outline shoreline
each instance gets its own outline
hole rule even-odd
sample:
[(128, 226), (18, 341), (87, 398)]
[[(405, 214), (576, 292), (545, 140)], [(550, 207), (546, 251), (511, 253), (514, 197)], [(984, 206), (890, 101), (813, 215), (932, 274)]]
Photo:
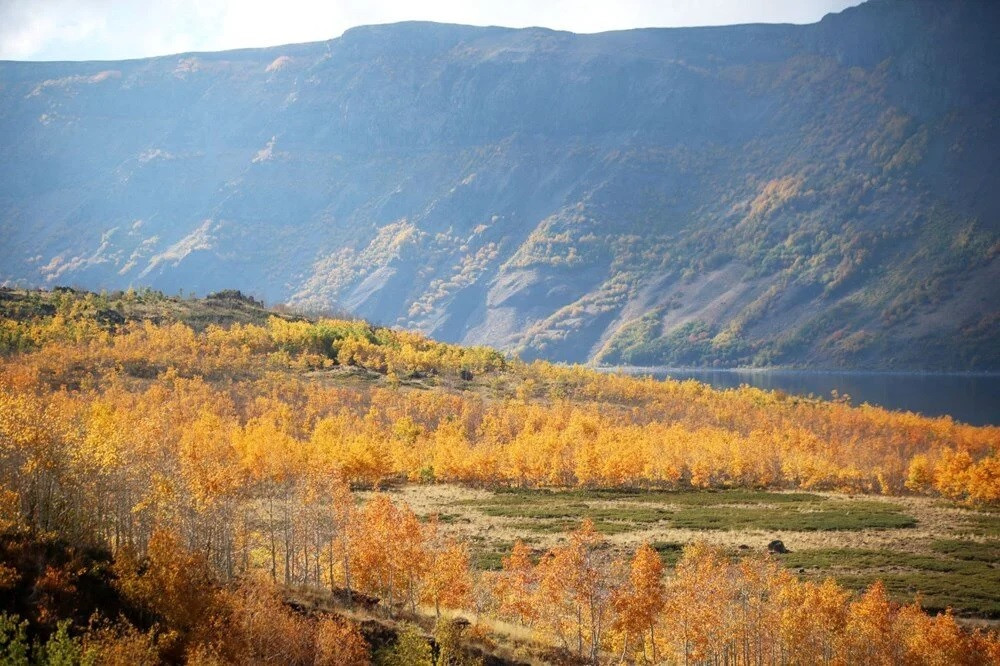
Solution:
[(682, 373), (771, 374), (798, 375), (815, 375), (890, 376), (939, 377), (1000, 378), (1000, 371), (948, 371), (916, 370), (872, 370), (850, 369), (813, 369), (782, 366), (721, 368), (701, 366), (638, 366), (624, 365), (620, 366), (600, 365), (591, 365), (592, 369), (601, 372), (620, 372), (626, 374), (647, 374), (675, 372)]

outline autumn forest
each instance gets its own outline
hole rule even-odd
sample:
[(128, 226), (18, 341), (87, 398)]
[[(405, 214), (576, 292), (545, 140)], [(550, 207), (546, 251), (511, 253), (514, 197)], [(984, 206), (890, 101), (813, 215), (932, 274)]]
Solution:
[[(774, 554), (693, 536), (670, 551), (654, 539), (621, 537), (637, 523), (652, 534), (680, 514), (621, 501), (693, 502), (724, 497), (730, 517), (754, 500), (775, 513), (799, 500), (817, 521), (823, 507), (881, 507), (889, 522), (870, 527), (919, 530), (921, 522), (893, 512), (897, 501), (963, 512), (986, 527), (963, 545), (977, 554), (998, 547), (995, 515), (1000, 509), (1000, 428), (970, 426), (951, 420), (747, 388), (719, 391), (693, 381), (655, 381), (542, 362), (527, 363), (487, 348), (461, 347), (351, 319), (305, 318), (231, 292), (188, 300), (145, 290), (106, 294), (2, 290), (0, 308), (0, 663), (109, 663), (470, 664), (474, 663), (899, 664), (1000, 663), (1000, 638), (984, 623), (922, 606), (921, 589), (906, 598), (876, 579), (852, 586), (832, 576), (804, 576)], [(504, 517), (522, 502), (525, 517), (541, 521), (504, 541), (488, 564), (471, 526), (449, 512), (425, 511), (405, 499), (426, 492), (458, 493)], [(984, 579), (996, 580), (996, 556), (978, 556)], [(541, 511), (556, 496), (569, 498), (566, 511)], [(814, 524), (806, 530), (848, 529)], [(553, 533), (536, 539), (541, 524)]]

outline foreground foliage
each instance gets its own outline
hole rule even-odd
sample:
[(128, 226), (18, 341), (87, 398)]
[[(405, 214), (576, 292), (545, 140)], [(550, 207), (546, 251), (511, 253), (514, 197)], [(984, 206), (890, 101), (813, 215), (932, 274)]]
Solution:
[[(107, 616), (108, 624), (91, 627), (55, 605), (44, 613), (44, 590), (76, 590), (80, 575), (67, 566), (32, 581), (31, 628), (40, 636), (59, 636), (59, 619), (75, 620), (66, 641), (79, 640), (80, 656), (97, 645), (194, 663), (242, 662), (347, 663), (337, 651), (355, 643), (335, 618), (307, 618), (283, 606), (275, 585), (296, 586), (375, 597), (381, 615), (464, 612), (488, 627), (500, 620), (526, 626), (535, 638), (577, 659), (730, 663), (842, 663), (863, 654), (865, 663), (979, 663), (1000, 659), (995, 637), (961, 631), (949, 614), (929, 617), (916, 606), (890, 605), (879, 583), (858, 598), (833, 583), (800, 582), (770, 560), (734, 561), (704, 546), (689, 547), (672, 577), (664, 578), (657, 554), (647, 546), (623, 560), (587, 522), (563, 545), (538, 554), (517, 543), (497, 574), (473, 572), (467, 546), (444, 535), (436, 521), (421, 522), (410, 508), (376, 492), (360, 507), (351, 488), (405, 480), (499, 486), (793, 487), (887, 493), (923, 492), (987, 504), (1000, 501), (1000, 431), (868, 407), (797, 399), (747, 388), (717, 392), (694, 382), (655, 382), (508, 359), (486, 349), (464, 349), (351, 320), (296, 321), (285, 318), (195, 329), (185, 324), (100, 316), (98, 297), (63, 294), (48, 311), (1, 321), (7, 353), (0, 366), (0, 518), (7, 529), (57, 533), (73, 544), (111, 549), (118, 603), (131, 611)], [(20, 645), (16, 618), (5, 623), (9, 645)], [(0, 582), (12, 589), (25, 584), (15, 567)]]

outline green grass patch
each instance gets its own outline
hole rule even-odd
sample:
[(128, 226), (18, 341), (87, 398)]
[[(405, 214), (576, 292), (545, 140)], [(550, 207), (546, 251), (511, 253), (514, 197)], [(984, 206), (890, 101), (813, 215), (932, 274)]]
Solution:
[(989, 563), (1000, 563), (1000, 542), (992, 542), (982, 543), (957, 539), (943, 539), (934, 541), (930, 547), (934, 551), (961, 560), (970, 560)]
[(624, 506), (620, 507), (596, 506), (584, 503), (576, 502), (561, 504), (531, 504), (492, 502), (480, 504), (477, 508), (483, 513), (490, 516), (499, 517), (536, 519), (574, 519), (581, 521), (585, 518), (590, 518), (595, 521), (620, 521), (646, 524), (659, 522), (669, 517), (672, 512), (661, 508)]
[(518, 525), (533, 532), (556, 533), (562, 526), (569, 525), (567, 532), (586, 517), (603, 524), (605, 533), (617, 533), (646, 528), (652, 525), (699, 530), (725, 530), (754, 529), (778, 531), (822, 531), (909, 528), (918, 522), (897, 505), (875, 501), (838, 501), (807, 493), (770, 493), (762, 491), (718, 491), (672, 492), (624, 490), (584, 490), (558, 491), (517, 489), (499, 493), (488, 500), (466, 500), (461, 504), (474, 508), (488, 516), (520, 519)]
[(1000, 618), (1000, 576), (996, 569), (987, 567), (976, 573), (966, 573), (959, 575), (949, 572), (904, 572), (848, 574), (834, 576), (842, 585), (857, 590), (863, 590), (877, 580), (882, 580), (892, 597), (900, 603), (910, 603), (919, 594), (923, 608), (933, 612), (940, 612), (950, 607), (958, 614), (989, 618)]
[(685, 544), (677, 542), (655, 541), (650, 545), (659, 555), (665, 566), (674, 567), (682, 556)]
[(804, 550), (780, 556), (780, 561), (793, 569), (806, 568), (808, 577), (817, 578), (832, 576), (845, 586), (861, 591), (877, 580), (882, 580), (896, 601), (909, 604), (919, 593), (923, 607), (936, 613), (950, 607), (961, 614), (993, 618), (1000, 617), (1000, 570), (990, 564), (997, 559), (992, 552), (990, 561), (981, 561), (975, 558), (987, 556), (987, 550), (975, 547), (988, 545), (952, 540), (940, 540), (931, 545), (934, 551), (947, 553), (941, 556), (927, 555), (898, 551), (837, 548)]
[(969, 533), (976, 536), (989, 537), (1000, 537), (1000, 513), (982, 513), (980, 514), (972, 514), (966, 517), (963, 525)]
[[(763, 490), (732, 489), (678, 490), (651, 490), (632, 488), (552, 490), (542, 489), (525, 489), (516, 488), (500, 490), (496, 493), (507, 503), (512, 501), (529, 503), (544, 502), (592, 501), (630, 502), (660, 504), (709, 506), (733, 504), (778, 504), (827, 501), (823, 496), (810, 493), (782, 493)], [(476, 499), (468, 502), (475, 503)]]
[(437, 514), (437, 518), (440, 523), (447, 524), (467, 523), (471, 521), (466, 517), (460, 514), (452, 513), (441, 513)]
[(683, 508), (671, 515), (668, 522), (673, 527), (701, 530), (722, 530), (755, 529), (779, 531), (845, 531), (871, 529), (894, 529), (915, 527), (917, 520), (903, 513), (901, 507), (879, 502), (826, 502), (818, 505), (771, 507), (740, 507), (720, 506)]
[[(517, 531), (538, 534), (567, 534), (580, 527), (580, 521), (574, 520), (534, 520), (530, 521), (519, 521), (511, 524), (511, 528)], [(597, 532), (606, 535), (611, 535), (625, 533), (638, 529), (637, 525), (633, 523), (594, 520), (594, 526)]]
[[(970, 570), (966, 562), (930, 556), (897, 551), (839, 548), (813, 549), (793, 552), (780, 556), (782, 562), (790, 567), (827, 570), (836, 569), (857, 570), (868, 569), (901, 568), (929, 571), (957, 573)], [(979, 571), (979, 567), (975, 565), (974, 570)]]
[(482, 537), (474, 538), (470, 550), (471, 562), (473, 567), (481, 571), (497, 571), (502, 569), (503, 558), (509, 555), (513, 545), (511, 542), (499, 541), (488, 541)]

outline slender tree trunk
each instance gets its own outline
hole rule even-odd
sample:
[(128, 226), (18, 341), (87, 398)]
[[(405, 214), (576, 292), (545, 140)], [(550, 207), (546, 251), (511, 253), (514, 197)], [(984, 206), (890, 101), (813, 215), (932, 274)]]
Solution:
[(304, 584), (308, 585), (310, 568), (309, 553), (309, 530), (304, 528), (303, 549), (303, 580)]
[(322, 583), (321, 578), (321, 556), (323, 537), (318, 524), (314, 535), (315, 539), (313, 552), (314, 554), (314, 564), (313, 568), (314, 572), (314, 577), (317, 587), (320, 587)]
[(270, 541), (271, 563), (271, 571), (272, 581), (276, 583), (276, 543), (274, 530), (273, 507), (273, 494), (269, 494), (268, 502), (269, 506), (269, 531)]
[(329, 540), (329, 561), (328, 566), (329, 572), (329, 582), (331, 594), (332, 598), (336, 592), (334, 570), (335, 566), (334, 555), (334, 543), (332, 534)]
[(243, 536), (242, 551), (242, 573), (246, 573), (249, 568), (249, 533), (249, 519), (246, 509), (242, 513), (243, 520), (242, 521)]
[(289, 516), (289, 505), (286, 491), (283, 501), (283, 521), (284, 543), (284, 558), (285, 564), (284, 577), (286, 585), (291, 584), (292, 564), (290, 559), (292, 555), (290, 542), (292, 538), (290, 521)]
[(346, 534), (342, 538), (342, 553), (344, 574), (348, 605), (353, 606), (352, 589), (350, 566), (350, 556), (349, 552), (350, 544)]

